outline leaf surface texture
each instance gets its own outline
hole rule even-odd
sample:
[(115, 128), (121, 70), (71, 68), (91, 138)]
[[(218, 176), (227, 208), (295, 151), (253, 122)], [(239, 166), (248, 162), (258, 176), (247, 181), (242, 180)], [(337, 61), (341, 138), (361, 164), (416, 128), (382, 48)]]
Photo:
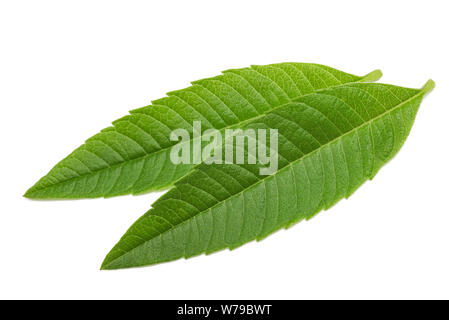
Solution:
[[(279, 171), (269, 176), (259, 176), (259, 165), (215, 164), (210, 165), (202, 164), (196, 167), (153, 205), (152, 209), (135, 222), (103, 261), (102, 269), (114, 269), (148, 265), (209, 253), (228, 248), (232, 249), (253, 240), (259, 240), (279, 229), (288, 227), (304, 219), (309, 219), (323, 209), (327, 209), (341, 199), (350, 195), (367, 180), (373, 178), (380, 168), (396, 154), (403, 144), (410, 131), (423, 96), (434, 87), (430, 80), (423, 89), (411, 89), (382, 84), (366, 83), (351, 83), (304, 95), (286, 104), (274, 109), (246, 124), (244, 128), (276, 128), (279, 133)], [(299, 86), (285, 85), (282, 91), (294, 97)]]
[(174, 165), (169, 158), (171, 148), (178, 142), (169, 140), (171, 130), (182, 128), (191, 133), (193, 120), (201, 121), (203, 131), (212, 128), (223, 130), (233, 127), (237, 127), (301, 96), (309, 94), (318, 90), (353, 82), (377, 80), (381, 72), (376, 71), (364, 77), (354, 76), (323, 65), (299, 63), (282, 63), (271, 65), (229, 70), (216, 77), (197, 81), (188, 88), (168, 93), (167, 97), (153, 101), (152, 105), (131, 111), (129, 115), (115, 121), (113, 125), (87, 140), (84, 144), (60, 162), (45, 176), (26, 192), (25, 197), (39, 199), (66, 199), (108, 197), (127, 194), (139, 194), (168, 187), (185, 175), (193, 168), (194, 164), (184, 164)]

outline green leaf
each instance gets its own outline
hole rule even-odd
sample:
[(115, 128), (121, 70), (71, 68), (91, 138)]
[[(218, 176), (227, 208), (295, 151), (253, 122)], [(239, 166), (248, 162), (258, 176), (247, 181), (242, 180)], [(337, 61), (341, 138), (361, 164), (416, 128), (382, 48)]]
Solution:
[(323, 209), (327, 209), (341, 199), (350, 195), (368, 179), (372, 179), (380, 168), (399, 151), (410, 131), (423, 96), (433, 88), (434, 82), (430, 81), (421, 89), (411, 89), (382, 84), (352, 83), (303, 96), (293, 102), (275, 109), (244, 127), (249, 128), (277, 128), (279, 133), (279, 171), (269, 176), (259, 176), (259, 165), (215, 164), (209, 165), (201, 164), (182, 179), (130, 228), (104, 260), (102, 269), (114, 269), (150, 265), (205, 253), (210, 253), (227, 248), (232, 249), (255, 239), (260, 240), (277, 230), (288, 227), (304, 219), (309, 219)]
[(321, 89), (356, 81), (374, 81), (381, 77), (380, 71), (375, 71), (364, 77), (355, 76), (322, 65), (298, 63), (283, 63), (271, 65), (229, 70), (219, 76), (194, 82), (192, 86), (185, 89), (168, 93), (167, 97), (153, 101), (152, 105), (131, 111), (130, 114), (114, 122), (112, 127), (107, 128), (89, 139), (80, 147), (60, 162), (45, 176), (26, 192), (25, 197), (37, 199), (67, 199), (105, 197), (128, 194), (139, 194), (169, 187), (193, 168), (193, 164), (184, 164), (174, 165), (169, 159), (171, 149), (178, 142), (169, 140), (171, 130), (182, 128), (192, 132), (192, 124), (194, 120), (201, 121), (203, 131), (212, 128), (223, 130), (240, 125), (298, 97)]

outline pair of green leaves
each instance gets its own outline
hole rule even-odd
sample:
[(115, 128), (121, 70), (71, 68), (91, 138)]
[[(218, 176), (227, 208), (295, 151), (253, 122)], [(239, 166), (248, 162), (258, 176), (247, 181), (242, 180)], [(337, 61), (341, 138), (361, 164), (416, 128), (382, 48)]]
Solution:
[[(433, 88), (434, 84), (431, 80), (421, 89), (410, 89), (385, 84), (367, 83), (381, 77), (380, 71), (375, 71), (364, 77), (354, 76), (323, 65), (298, 63), (283, 63), (224, 71), (220, 76), (194, 82), (191, 87), (168, 93), (166, 97), (152, 102), (150, 106), (134, 110), (94, 136), (57, 165), (24, 194), (27, 198), (42, 199), (66, 199), (108, 197), (127, 194), (138, 194), (171, 187), (125, 234), (104, 260), (102, 269), (113, 269), (147, 265), (213, 252), (226, 248), (235, 248), (250, 241), (262, 239), (274, 231), (310, 217), (352, 193), (365, 181), (372, 178), (383, 165), (397, 153), (408, 135), (423, 96)], [(270, 176), (260, 175), (259, 165), (239, 164), (175, 164), (168, 158), (176, 142), (170, 140), (170, 133), (177, 129), (184, 129), (192, 135), (192, 121), (201, 121), (203, 131), (214, 128), (224, 132), (227, 128), (256, 129), (277, 129), (279, 137), (279, 170)]]

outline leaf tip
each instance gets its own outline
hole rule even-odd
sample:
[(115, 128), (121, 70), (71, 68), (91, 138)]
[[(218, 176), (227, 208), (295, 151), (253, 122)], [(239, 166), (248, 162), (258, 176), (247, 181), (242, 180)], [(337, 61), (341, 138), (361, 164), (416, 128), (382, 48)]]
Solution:
[(23, 195), (24, 198), (31, 199), (36, 199), (35, 195), (34, 197), (33, 194), (33, 187), (31, 188), (29, 188)]
[(106, 270), (110, 270), (110, 268), (108, 268), (108, 258), (106, 257), (102, 263), (100, 267), (101, 272), (102, 271)]
[(379, 80), (383, 75), (382, 71), (379, 69), (377, 69), (367, 74), (363, 77), (362, 76), (362, 81), (371, 82), (373, 82)]
[(111, 256), (111, 251), (104, 259), (100, 267), (101, 272), (102, 271), (107, 270), (113, 270), (118, 269), (121, 267), (117, 267), (114, 263), (116, 259), (116, 257)]
[(422, 92), (424, 92), (426, 94), (430, 93), (435, 87), (435, 82), (431, 79), (430, 78), (422, 88), (421, 87)]

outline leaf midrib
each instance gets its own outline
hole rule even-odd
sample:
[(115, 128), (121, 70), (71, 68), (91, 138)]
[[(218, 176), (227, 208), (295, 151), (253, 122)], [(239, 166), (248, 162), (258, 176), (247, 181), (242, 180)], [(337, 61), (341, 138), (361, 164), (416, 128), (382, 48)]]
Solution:
[[(357, 131), (363, 127), (372, 123), (376, 120), (381, 118), (417, 98), (421, 95), (424, 95), (428, 92), (423, 88), (416, 94), (411, 97), (388, 110), (356, 127), (334, 139), (320, 146), (316, 149), (304, 155), (297, 159), (290, 162), (285, 166), (272, 175), (267, 176), (259, 180), (255, 183), (247, 187), (225, 199), (215, 204), (209, 208), (205, 210), (199, 212), (193, 216), (186, 220), (178, 224), (173, 226), (157, 235), (157, 236), (147, 240), (125, 253), (115, 258), (105, 265), (108, 265), (127, 254), (136, 249), (142, 246), (146, 243), (171, 231), (172, 229), (180, 227), (194, 218), (210, 211), (219, 205), (233, 198), (265, 181), (267, 179), (279, 174), (284, 170), (288, 169), (293, 165), (301, 161), (305, 158), (311, 156), (324, 148), (348, 135)], [(322, 90), (320, 88), (317, 92)], [(278, 108), (278, 107), (272, 110), (272, 111)], [(255, 117), (254, 119), (259, 118)]]

